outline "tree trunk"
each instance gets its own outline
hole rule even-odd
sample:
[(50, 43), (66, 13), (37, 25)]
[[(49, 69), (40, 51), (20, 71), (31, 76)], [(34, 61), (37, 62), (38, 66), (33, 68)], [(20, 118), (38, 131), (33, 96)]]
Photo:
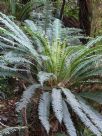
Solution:
[(78, 0), (79, 8), (79, 15), (80, 27), (83, 31), (86, 36), (90, 36), (91, 28), (92, 13), (92, 0)]
[(62, 20), (64, 9), (64, 7), (66, 2), (67, 1), (63, 0), (61, 9), (60, 14), (60, 19)]
[(91, 36), (94, 37), (98, 35), (102, 35), (102, 28), (101, 30), (102, 26), (102, 1), (100, 0), (93, 0), (93, 11), (92, 9), (93, 13), (91, 27)]

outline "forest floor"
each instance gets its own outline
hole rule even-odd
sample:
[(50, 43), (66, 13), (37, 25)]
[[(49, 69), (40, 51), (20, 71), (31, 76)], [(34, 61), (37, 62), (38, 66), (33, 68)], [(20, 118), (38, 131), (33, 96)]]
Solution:
[[(62, 133), (61, 132), (65, 133), (66, 131), (64, 126), (62, 122), (62, 125), (60, 125), (52, 113), (50, 117), (51, 130), (49, 135), (47, 135), (38, 118), (38, 108), (37, 108), (38, 106), (41, 93), (39, 90), (38, 92), (33, 98), (31, 102), (28, 106), (27, 112), (27, 116), (29, 131), (29, 136), (57, 136), (56, 133), (58, 132)], [(4, 126), (0, 124), (0, 130), (4, 129), (6, 125), (7, 126), (12, 127), (12, 126), (14, 127), (19, 125), (18, 122), (18, 117), (16, 111), (16, 102), (19, 101), (20, 97), (20, 95), (17, 96), (10, 99), (8, 99), (0, 100), (0, 122), (5, 125)], [(100, 86), (94, 85), (90, 85), (86, 87), (86, 90), (90, 90), (95, 91), (93, 90), (98, 90), (102, 89), (102, 85)], [(16, 133), (12, 135), (9, 136), (20, 136), (18, 135), (20, 134)], [(24, 136), (26, 136), (25, 134)]]
[[(50, 123), (51, 125), (51, 130), (49, 135), (47, 135), (38, 118), (38, 111), (37, 109), (39, 102), (38, 102), (40, 97), (36, 97), (35, 95), (35, 98), (33, 98), (31, 103), (28, 105), (27, 116), (29, 131), (29, 136), (57, 136), (56, 133), (58, 132), (62, 133), (60, 132), (65, 132), (65, 128), (63, 124), (61, 125), (59, 125), (59, 124), (55, 117), (53, 116), (55, 115), (51, 115)], [(11, 99), (0, 100), (0, 121), (3, 125), (0, 124), (0, 130), (1, 130), (7, 127), (15, 127), (19, 125), (18, 122), (18, 117), (16, 111), (16, 103), (19, 99), (19, 96)], [(10, 135), (11, 136), (19, 136), (19, 135), (17, 132)], [(40, 92), (39, 94), (36, 94), (40, 96)], [(21, 136), (26, 136), (25, 134)]]

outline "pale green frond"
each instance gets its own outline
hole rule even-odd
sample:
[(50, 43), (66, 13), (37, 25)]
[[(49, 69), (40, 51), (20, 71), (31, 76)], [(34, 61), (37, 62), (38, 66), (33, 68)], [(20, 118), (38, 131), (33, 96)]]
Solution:
[[(81, 97), (77, 97), (79, 102), (81, 105), (82, 109), (86, 114), (88, 118), (90, 118), (93, 123), (93, 125), (94, 123), (96, 127), (102, 132), (102, 116), (100, 113), (100, 115), (94, 114), (96, 113), (95, 110), (93, 112), (92, 109), (89, 107), (91, 106), (89, 106), (85, 103), (85, 99), (84, 101)], [(98, 112), (98, 114), (99, 114), (99, 113)], [(101, 119), (100, 117), (101, 116)]]
[[(29, 39), (19, 27), (5, 15), (1, 13), (0, 12), (1, 17), (0, 18), (0, 22), (1, 22), (5, 25), (8, 30), (5, 29), (4, 33), (9, 36), (13, 38), (18, 44), (19, 42), (19, 46), (22, 47), (23, 45), (23, 47), (28, 49), (28, 50), (38, 61), (39, 63), (40, 59), (39, 61), (39, 56), (36, 50), (34, 49), (32, 44), (30, 40)], [(5, 38), (6, 37), (2, 38), (5, 39)], [(9, 40), (8, 38), (7, 40)]]
[[(16, 45), (20, 48), (24, 48), (27, 52), (27, 49), (30, 54), (31, 52), (30, 56), (31, 55), (36, 58), (38, 59), (38, 54), (34, 48), (33, 47), (31, 43), (26, 41), (25, 39), (21, 39), (15, 35), (9, 32), (5, 33), (16, 41)], [(28, 47), (28, 45), (29, 45), (29, 46)], [(39, 61), (38, 60), (38, 62), (39, 62)]]
[(6, 42), (7, 42), (13, 46), (14, 46), (15, 42), (9, 39), (2, 36), (0, 36), (0, 39)]
[(50, 57), (50, 61), (51, 60), (51, 56), (52, 58), (51, 53), (51, 47), (48, 40), (41, 32), (39, 34), (39, 31), (35, 32), (37, 31), (34, 32), (32, 28), (33, 27), (31, 27), (27, 24), (26, 32), (27, 31), (28, 32), (35, 42), (37, 47), (37, 51), (38, 49), (39, 53), (42, 53), (41, 56), (39, 55), (40, 58), (43, 54), (44, 55)]
[(85, 71), (87, 72), (81, 75), (79, 76), (81, 76), (80, 79), (76, 78), (79, 80), (92, 78), (95, 77), (100, 76), (98, 77), (102, 77), (102, 68), (101, 67), (97, 68), (96, 68), (92, 70), (88, 71)]
[(41, 70), (38, 74), (38, 79), (41, 85), (43, 86), (44, 82), (49, 80), (50, 79), (55, 77), (53, 73), (49, 73), (42, 71)]
[(46, 92), (42, 94), (39, 105), (38, 110), (39, 118), (42, 124), (47, 132), (48, 133), (49, 133), (50, 127), (49, 121), (49, 117), (50, 103), (50, 98), (51, 100), (49, 92)]
[(100, 61), (98, 60), (102, 59), (102, 55), (94, 55), (88, 58), (87, 56), (85, 61), (84, 58), (82, 62), (78, 62), (80, 63), (78, 64), (77, 65), (71, 76), (71, 78), (77, 79), (78, 77), (79, 76), (84, 73), (86, 74), (86, 72), (90, 72), (92, 70), (90, 69), (95, 69), (94, 62), (96, 61)]
[(63, 111), (62, 98), (61, 89), (59, 89), (53, 88), (52, 91), (52, 104), (53, 110), (54, 112), (56, 117), (61, 124), (63, 116)]
[(21, 72), (19, 71), (23, 72), (26, 71), (24, 72), (28, 71), (26, 69), (14, 68), (9, 67), (5, 65), (0, 65), (0, 69), (5, 71), (6, 73), (6, 71), (11, 72)]
[[(20, 30), (20, 29), (14, 22), (9, 19), (9, 17), (7, 17), (7, 16), (0, 12), (1, 17), (0, 18), (0, 23), (1, 21), (4, 25), (5, 23), (5, 25), (10, 31), (14, 32), (14, 34), (20, 38), (23, 39), (25, 38), (26, 39), (24, 40), (29, 42), (29, 40), (25, 34), (24, 34), (22, 30)], [(20, 36), (21, 36), (22, 37), (20, 37)]]
[(33, 24), (35, 23), (31, 20), (25, 20), (26, 25), (28, 26), (31, 31), (35, 33), (36, 32), (38, 31), (38, 27), (35, 25), (37, 24)]
[[(10, 40), (10, 43), (7, 43), (8, 41), (5, 42), (6, 39), (3, 39), (4, 41), (0, 41), (0, 48), (3, 50), (8, 49), (12, 50), (13, 49), (18, 50), (18, 48), (13, 45), (16, 43), (12, 42), (12, 44)], [(20, 47), (19, 50), (21, 50)], [(1, 36), (0, 39), (1, 40)], [(10, 44), (11, 44), (11, 45), (10, 46)]]
[(70, 113), (66, 104), (63, 99), (63, 121), (67, 129), (67, 134), (68, 132), (69, 136), (77, 136), (76, 130), (74, 126), (73, 121), (72, 121)]
[(39, 84), (32, 84), (34, 85), (30, 85), (23, 93), (22, 97), (19, 102), (16, 103), (16, 111), (19, 112), (24, 108), (26, 108), (28, 103), (29, 103), (37, 88), (41, 87), (40, 86)]
[[(76, 54), (75, 52), (76, 56), (71, 63), (71, 77), (69, 78), (73, 77), (73, 79), (75, 79), (75, 82), (78, 77), (80, 77), (78, 78), (83, 77), (81, 74), (81, 73), (83, 74), (89, 71), (89, 73), (92, 69), (96, 69), (95, 64), (94, 62), (97, 61), (97, 62), (101, 60), (101, 55), (102, 47), (100, 46), (97, 47), (96, 45), (96, 47), (88, 49), (83, 50), (83, 49), (77, 53)], [(97, 52), (101, 51), (100, 52), (100, 53)], [(96, 55), (93, 54), (97, 53), (96, 54)], [(76, 79), (75, 78), (76, 77), (76, 78)]]
[(62, 29), (61, 25), (62, 25), (60, 20), (59, 19), (55, 19), (53, 23), (53, 29), (52, 27), (53, 31), (53, 35), (52, 33), (53, 37), (54, 42), (55, 40), (55, 46), (56, 46), (58, 39), (62, 38), (60, 37), (61, 35), (61, 29)]
[(91, 130), (95, 135), (100, 136), (101, 136), (101, 132), (102, 133), (93, 122), (89, 119), (85, 113), (84, 111), (83, 113), (82, 106), (81, 105), (75, 97), (76, 96), (72, 93), (71, 92), (69, 89), (63, 88), (62, 89), (62, 90), (65, 95), (67, 99), (67, 101), (68, 103), (77, 115), (85, 125), (85, 126)]
[(102, 40), (102, 36), (97, 36), (97, 37), (89, 41), (86, 45), (88, 48), (92, 47), (98, 42)]
[[(87, 57), (92, 56), (94, 55), (92, 54), (98, 54), (98, 53), (101, 54), (102, 50), (102, 46), (97, 46), (93, 48), (88, 48), (86, 47), (82, 49), (75, 53), (75, 56), (77, 57), (73, 58), (73, 59), (71, 63), (73, 64), (71, 64), (72, 66), (71, 70), (72, 68), (72, 73), (73, 71), (76, 67), (76, 66), (81, 63), (79, 62), (83, 62), (84, 59), (87, 59)], [(101, 53), (99, 53), (99, 52), (100, 52)]]
[(19, 53), (20, 54), (16, 53), (15, 53), (11, 51), (7, 53), (3, 56), (3, 59), (9, 63), (14, 64), (18, 64), (16, 63), (20, 64), (18, 65), (26, 63), (27, 64), (32, 64), (33, 66), (33, 63), (22, 56), (24, 55)]
[(21, 127), (23, 126), (19, 126), (17, 127), (8, 127), (4, 129), (1, 131), (0, 132), (0, 136), (5, 136), (3, 135), (7, 136), (10, 135), (15, 132), (18, 131), (26, 129), (28, 127), (25, 126)]
[(15, 75), (15, 73), (16, 69), (14, 69), (7, 67), (3, 59), (2, 58), (1, 56), (0, 61), (0, 77), (3, 77), (10, 76), (10, 77)]
[(80, 51), (84, 50), (85, 47), (79, 46), (80, 47), (76, 46), (67, 46), (69, 47), (65, 47), (63, 56), (62, 57), (61, 72), (60, 70), (59, 76), (60, 74), (63, 79), (63, 81), (66, 80), (70, 79), (70, 77), (72, 73), (72, 69), (73, 63), (72, 65), (73, 59), (74, 61), (77, 55), (77, 52), (82, 52)]
[(43, 30), (39, 30), (39, 28), (33, 21), (29, 20), (25, 20), (26, 25), (25, 26), (25, 30), (28, 32), (32, 39), (34, 43), (34, 46), (37, 47), (38, 52), (42, 52), (43, 50), (43, 46), (45, 47), (47, 47), (43, 45), (46, 45), (46, 42), (42, 36), (45, 36), (43, 34)]

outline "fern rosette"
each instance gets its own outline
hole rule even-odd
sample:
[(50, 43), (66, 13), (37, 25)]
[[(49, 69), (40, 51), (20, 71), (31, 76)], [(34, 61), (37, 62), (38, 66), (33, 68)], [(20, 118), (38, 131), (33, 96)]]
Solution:
[[(39, 118), (42, 124), (49, 134), (50, 128), (49, 118), (50, 116), (50, 107), (52, 107), (55, 115), (61, 125), (62, 121), (65, 124), (67, 131), (70, 136), (77, 136), (77, 131), (75, 127), (75, 124), (72, 119), (70, 109), (76, 114), (85, 126), (89, 129), (97, 136), (102, 136), (102, 118), (100, 114), (92, 109), (89, 105), (86, 104), (85, 100), (78, 96), (74, 88), (78, 85), (83, 84), (95, 82), (97, 78), (99, 83), (100, 83), (102, 79), (102, 65), (98, 65), (102, 59), (102, 45), (95, 45), (94, 48), (92, 47), (101, 37), (97, 38), (91, 41), (85, 46), (81, 45), (75, 46), (77, 45), (68, 45), (68, 42), (72, 36), (69, 36), (67, 31), (62, 26), (61, 22), (56, 18), (51, 27), (46, 29), (46, 33), (43, 31), (41, 34), (41, 29), (34, 24), (30, 19), (26, 21), (27, 25), (25, 27), (26, 31), (28, 35), (27, 35), (13, 22), (6, 16), (0, 12), (0, 22), (4, 24), (6, 28), (0, 28), (2, 34), (0, 37), (0, 45), (2, 52), (0, 63), (0, 76), (16, 76), (22, 78), (26, 80), (32, 84), (23, 94), (22, 98), (19, 103), (18, 101), (17, 108), (18, 113), (22, 108), (26, 108), (26, 107), (35, 91), (39, 88), (43, 89), (43, 93), (40, 100), (38, 110), (39, 114)], [(69, 31), (75, 31), (75, 29), (69, 29), (65, 28)], [(46, 35), (49, 31), (51, 35)]]

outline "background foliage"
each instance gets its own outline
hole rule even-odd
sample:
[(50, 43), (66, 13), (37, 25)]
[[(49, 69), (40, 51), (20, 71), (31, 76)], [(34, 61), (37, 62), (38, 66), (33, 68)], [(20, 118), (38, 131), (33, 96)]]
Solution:
[[(0, 3), (1, 7), (3, 5), (3, 12), (9, 15), (9, 17), (5, 16), (4, 14), (0, 13), (0, 48), (1, 52), (0, 57), (0, 74), (2, 78), (0, 79), (1, 87), (0, 97), (3, 91), (7, 98), (15, 95), (14, 90), (11, 86), (15, 86), (14, 79), (9, 83), (9, 76), (12, 78), (16, 77), (23, 88), (21, 92), (25, 89), (21, 98), (17, 104), (16, 110), (21, 112), (24, 107), (23, 115), (26, 115), (26, 110), (28, 103), (39, 87), (41, 91), (41, 96), (37, 104), (38, 108), (39, 118), (46, 131), (49, 132), (50, 130), (50, 123), (49, 121), (50, 117), (55, 116), (61, 125), (63, 119), (65, 133), (67, 132), (71, 136), (93, 136), (92, 132), (93, 133), (98, 136), (100, 136), (102, 131), (102, 125), (99, 123), (101, 119), (100, 114), (95, 110), (89, 106), (90, 102), (93, 107), (94, 105), (93, 100), (101, 105), (102, 92), (94, 88), (94, 91), (92, 91), (93, 87), (87, 90), (87, 86), (96, 85), (100, 87), (100, 85), (102, 82), (102, 67), (101, 62), (102, 58), (101, 33), (101, 1), (92, 1), (92, 10), (90, 6), (86, 0), (80, 1), (64, 1), (58, 0), (54, 1), (40, 0), (42, 1), (34, 0), (20, 1), (10, 0), (6, 0)], [(27, 131), (25, 131), (26, 136), (28, 136), (27, 121), (27, 116), (25, 116), (21, 128)], [(14, 128), (10, 127), (2, 131), (2, 133), (10, 133), (14, 131), (18, 131), (20, 129), (18, 126)], [(84, 35), (91, 36), (95, 37), (97, 35), (101, 35), (95, 38), (90, 38), (89, 42), (85, 39)], [(77, 29), (73, 28), (65, 28), (65, 26), (74, 27), (76, 25)], [(91, 25), (91, 31), (87, 34), (87, 30)], [(67, 134), (59, 133), (55, 135), (62, 136)], [(77, 123), (79, 118), (84, 123)], [(101, 110), (99, 105), (95, 108)], [(84, 17), (85, 17), (87, 23), (89, 24), (85, 24)], [(79, 30), (80, 26), (83, 30)], [(85, 103), (87, 99), (89, 103)], [(86, 45), (82, 45), (83, 42)], [(31, 87), (25, 87), (29, 85)], [(56, 95), (58, 98), (56, 101)], [(82, 126), (79, 129), (78, 126)], [(2, 98), (5, 99), (5, 96)], [(85, 101), (82, 99), (85, 98)], [(83, 2), (85, 3), (83, 6)], [(90, 14), (92, 11), (92, 15)], [(87, 91), (86, 93), (85, 88)]]

